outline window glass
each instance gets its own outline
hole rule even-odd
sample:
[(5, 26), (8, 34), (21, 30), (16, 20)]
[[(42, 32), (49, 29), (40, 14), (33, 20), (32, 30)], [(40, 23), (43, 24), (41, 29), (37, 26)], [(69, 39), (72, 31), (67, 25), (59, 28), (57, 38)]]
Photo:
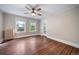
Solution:
[(21, 32), (25, 31), (25, 22), (23, 21), (18, 21), (16, 22), (17, 32)]
[(32, 21), (30, 21), (29, 30), (31, 32), (36, 32), (36, 22)]

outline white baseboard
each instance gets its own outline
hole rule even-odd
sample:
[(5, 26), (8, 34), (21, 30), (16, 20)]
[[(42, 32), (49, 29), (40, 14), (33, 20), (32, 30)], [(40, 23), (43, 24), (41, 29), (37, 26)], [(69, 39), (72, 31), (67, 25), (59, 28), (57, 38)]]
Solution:
[(67, 44), (74, 47), (79, 48), (79, 44), (74, 42), (72, 42), (65, 40), (60, 39), (49, 36), (45, 35), (46, 37), (57, 41)]
[(30, 36), (41, 35), (39, 34), (33, 34), (29, 35), (26, 35), (15, 37), (16, 38), (28, 37)]

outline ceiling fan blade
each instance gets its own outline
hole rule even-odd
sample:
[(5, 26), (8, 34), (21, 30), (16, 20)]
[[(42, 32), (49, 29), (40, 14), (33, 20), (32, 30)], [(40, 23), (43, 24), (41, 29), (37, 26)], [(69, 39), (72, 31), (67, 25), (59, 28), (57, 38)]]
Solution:
[(25, 7), (26, 9), (31, 10), (31, 9), (26, 6)]
[(26, 4), (32, 9), (34, 7), (30, 4)]
[(42, 8), (38, 8), (37, 11), (40, 11), (41, 9)]
[(41, 16), (41, 14), (37, 13), (37, 15)]

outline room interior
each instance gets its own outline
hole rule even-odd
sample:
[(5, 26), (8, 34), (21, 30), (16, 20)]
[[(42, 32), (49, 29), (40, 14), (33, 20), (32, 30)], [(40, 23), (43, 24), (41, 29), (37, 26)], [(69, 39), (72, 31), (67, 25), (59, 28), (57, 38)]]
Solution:
[(72, 55), (70, 54), (74, 55), (78, 55), (79, 53), (79, 5), (77, 4), (0, 4), (0, 55)]

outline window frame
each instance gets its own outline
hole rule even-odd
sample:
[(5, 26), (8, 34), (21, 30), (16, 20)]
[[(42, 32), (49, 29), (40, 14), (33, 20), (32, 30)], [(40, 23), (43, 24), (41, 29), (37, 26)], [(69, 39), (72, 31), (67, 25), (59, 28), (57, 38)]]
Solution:
[[(21, 20), (17, 20), (16, 23), (16, 33), (22, 33), (26, 32), (26, 22)], [(24, 31), (18, 31), (17, 23), (19, 22), (23, 22), (24, 24)]]

